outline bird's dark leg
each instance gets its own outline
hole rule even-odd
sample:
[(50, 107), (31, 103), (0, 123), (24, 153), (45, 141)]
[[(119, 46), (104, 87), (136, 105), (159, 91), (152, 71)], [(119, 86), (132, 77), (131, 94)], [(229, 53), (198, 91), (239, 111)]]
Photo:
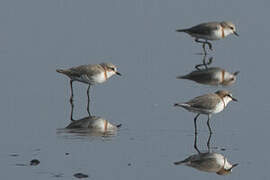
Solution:
[(74, 81), (70, 80), (71, 94), (70, 99), (71, 109), (70, 120), (73, 121), (74, 121), (73, 116), (74, 103), (73, 102), (73, 82)]
[(73, 118), (73, 112), (74, 106), (73, 102), (69, 103), (71, 104), (71, 110), (70, 119), (71, 121), (75, 121)]
[(200, 154), (201, 153), (198, 148), (197, 145), (197, 134), (195, 133), (194, 146), (195, 150)]
[(212, 44), (206, 40), (205, 43), (206, 44), (207, 44), (210, 50), (213, 51), (212, 46)]
[(195, 136), (197, 133), (197, 126), (196, 122), (198, 117), (199, 117), (200, 114), (197, 114), (194, 119), (194, 123), (195, 131)]
[(203, 63), (201, 64), (196, 65), (195, 68), (198, 70), (203, 70), (199, 67), (204, 66), (206, 70), (211, 63), (212, 63), (213, 59), (213, 57), (210, 57), (206, 63), (206, 55), (204, 55), (203, 58)]
[(70, 80), (70, 86), (71, 90), (70, 103), (74, 102), (73, 101), (73, 82), (74, 81)]
[(90, 118), (91, 116), (91, 114), (89, 109), (90, 103), (90, 98), (89, 94), (90, 88), (90, 83), (87, 90), (88, 103), (87, 101), (87, 111)]
[(207, 125), (209, 130), (210, 134), (212, 134), (212, 131), (210, 125), (210, 115), (208, 115)]
[(210, 133), (208, 138), (207, 145), (208, 150), (210, 153), (210, 142), (212, 134), (213, 133)]
[(201, 41), (197, 38), (195, 38), (195, 42), (200, 43), (202, 43), (203, 51), (204, 49), (204, 53), (206, 56), (207, 52), (205, 46), (205, 44), (207, 44), (210, 50), (214, 50), (212, 48), (212, 44), (206, 40), (205, 41)]
[(204, 54), (206, 57), (207, 53), (207, 52), (205, 48), (205, 43), (204, 42), (202, 46), (203, 48)]

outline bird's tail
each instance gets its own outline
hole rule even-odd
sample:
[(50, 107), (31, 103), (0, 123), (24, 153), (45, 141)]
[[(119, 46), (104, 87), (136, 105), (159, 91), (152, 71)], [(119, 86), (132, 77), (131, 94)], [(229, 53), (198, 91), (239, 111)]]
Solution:
[(185, 163), (188, 162), (184, 160), (182, 161), (174, 162), (174, 165), (180, 165)]
[(176, 32), (188, 32), (188, 29), (177, 29)]
[(174, 106), (186, 108), (186, 107), (190, 107), (190, 105), (185, 103), (175, 103)]
[(187, 75), (183, 75), (185, 76), (178, 76), (175, 78), (180, 79), (188, 79), (190, 77)]
[(56, 72), (61, 73), (65, 73), (65, 70), (63, 69), (56, 69)]
[(71, 74), (70, 73), (70, 71), (69, 70), (61, 69), (56, 69), (56, 72), (61, 73), (67, 75)]

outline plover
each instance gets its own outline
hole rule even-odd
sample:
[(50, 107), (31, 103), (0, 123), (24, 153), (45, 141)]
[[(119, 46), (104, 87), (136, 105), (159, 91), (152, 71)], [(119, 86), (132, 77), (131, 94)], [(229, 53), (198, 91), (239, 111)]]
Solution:
[(180, 165), (182, 164), (187, 166), (192, 167), (198, 170), (208, 172), (213, 172), (218, 174), (219, 175), (226, 175), (232, 172), (232, 169), (238, 165), (239, 164), (232, 164), (228, 162), (227, 158), (226, 158), (221, 154), (213, 152), (208, 152), (204, 153), (194, 154), (185, 159), (185, 160), (173, 163), (176, 165)]
[(213, 93), (207, 94), (200, 96), (196, 97), (193, 99), (187, 102), (183, 103), (177, 103), (173, 105), (182, 107), (191, 112), (197, 113), (197, 114), (194, 119), (195, 133), (196, 135), (197, 133), (197, 126), (196, 121), (200, 114), (203, 114), (208, 115), (207, 125), (210, 132), (211, 134), (212, 132), (209, 122), (210, 124), (210, 118), (212, 114), (215, 114), (220, 112), (224, 110), (228, 103), (233, 100), (233, 101), (237, 101), (232, 95), (229, 91), (224, 90), (220, 90)]
[[(202, 23), (198, 25), (194, 26), (190, 28), (184, 29), (179, 29), (175, 31), (180, 32), (184, 32), (195, 38), (195, 41), (203, 44), (203, 48), (206, 55), (205, 44), (208, 44), (210, 50), (211, 49), (212, 51), (212, 46), (210, 42), (207, 41), (210, 40), (218, 40), (224, 38), (229, 35), (233, 33), (234, 34), (237, 36), (239, 36), (237, 32), (236, 33), (236, 28), (234, 24), (231, 22), (227, 21), (224, 21), (220, 22), (210, 22)], [(200, 39), (206, 40), (204, 41), (198, 40)]]
[(226, 86), (231, 85), (236, 82), (236, 77), (238, 73), (239, 75), (239, 71), (233, 72), (235, 73), (230, 73), (227, 71), (221, 68), (217, 67), (213, 67), (205, 69), (192, 71), (192, 72), (186, 75), (176, 77), (179, 79), (186, 79), (194, 81), (201, 84), (212, 85), (221, 85)]
[(83, 83), (88, 84), (87, 95), (88, 99), (87, 110), (90, 117), (89, 104), (90, 99), (89, 94), (90, 86), (95, 84), (102, 83), (106, 81), (112, 76), (116, 74), (117, 75), (121, 76), (121, 75), (117, 70), (116, 66), (111, 63), (101, 63), (99, 64), (82, 65), (80, 66), (74, 67), (67, 69), (57, 69), (56, 71), (63, 74), (67, 75), (70, 79), (71, 94), (70, 101), (72, 105), (73, 103), (73, 81), (78, 81)]

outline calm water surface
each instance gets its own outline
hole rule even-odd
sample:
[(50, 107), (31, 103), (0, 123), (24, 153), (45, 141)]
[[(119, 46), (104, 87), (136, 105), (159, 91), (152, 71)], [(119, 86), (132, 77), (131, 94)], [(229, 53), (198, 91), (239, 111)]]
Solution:
[[(36, 1), (32, 0), (20, 1), (2, 0), (0, 4), (0, 58), (1, 101), (0, 154), (0, 179), (74, 179), (73, 174), (81, 172), (89, 175), (89, 179), (157, 179), (214, 179), (218, 178), (235, 179), (269, 179), (269, 108), (269, 45), (268, 35), (270, 27), (268, 21), (270, 2), (261, 0), (257, 1), (222, 1), (206, 0), (201, 2), (187, 0), (181, 1), (143, 0), (88, 1), (58, 0)], [(213, 116), (211, 123), (214, 133), (211, 139), (212, 150), (226, 156), (231, 163), (240, 163), (229, 176), (221, 177), (213, 173), (202, 172), (186, 166), (174, 166), (173, 162), (182, 160), (197, 151), (193, 148), (194, 139), (193, 114), (181, 109), (173, 107), (174, 103), (188, 100), (196, 96), (215, 91), (223, 88), (199, 85), (187, 80), (177, 80), (176, 76), (187, 74), (202, 60), (202, 56), (195, 54), (201, 52), (201, 47), (186, 34), (176, 33), (174, 29), (189, 27), (198, 23), (213, 20), (231, 20), (236, 24), (240, 37), (232, 36), (213, 43), (214, 49), (209, 56), (214, 56), (213, 66), (219, 66), (231, 72), (241, 70), (236, 83), (228, 88), (239, 101), (230, 103), (224, 112)], [(123, 77), (112, 77), (108, 82), (91, 88), (91, 110), (94, 115), (102, 117), (115, 124), (123, 124), (117, 134), (109, 137), (76, 134), (57, 131), (69, 125), (70, 101), (69, 79), (55, 72), (55, 68), (64, 68), (82, 64), (99, 63), (104, 61), (116, 63)], [(74, 115), (77, 120), (86, 116), (86, 84), (74, 83), (75, 103)], [(202, 115), (198, 121), (198, 145), (200, 149), (207, 150), (208, 131), (206, 124), (207, 117)], [(37, 166), (28, 166), (31, 159), (39, 159), (41, 163)]]

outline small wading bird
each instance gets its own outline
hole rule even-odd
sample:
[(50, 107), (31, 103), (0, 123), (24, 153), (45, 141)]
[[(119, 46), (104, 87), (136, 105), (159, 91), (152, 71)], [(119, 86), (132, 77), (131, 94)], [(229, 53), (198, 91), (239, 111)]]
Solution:
[(210, 133), (212, 133), (212, 131), (209, 122), (210, 124), (210, 118), (212, 114), (215, 114), (220, 112), (224, 110), (228, 103), (233, 100), (234, 101), (238, 101), (234, 98), (233, 98), (231, 93), (225, 90), (220, 90), (216, 92), (196, 97), (193, 99), (187, 102), (183, 103), (178, 103), (174, 104), (174, 106), (178, 106), (184, 108), (189, 111), (192, 112), (197, 113), (197, 114), (194, 119), (195, 133), (196, 135), (197, 133), (197, 126), (196, 121), (200, 114), (203, 114), (208, 115), (207, 125)]
[[(116, 66), (111, 63), (101, 63), (99, 64), (82, 65), (80, 66), (74, 67), (67, 69), (57, 69), (56, 71), (60, 73), (64, 74), (70, 78), (70, 82), (71, 92), (70, 102), (73, 107), (73, 81), (78, 81), (83, 83), (88, 84), (87, 95), (88, 99), (87, 108), (88, 115), (91, 116), (89, 108), (89, 103), (90, 99), (89, 94), (90, 86), (96, 84), (102, 83), (106, 81), (112, 76), (116, 74), (117, 75), (121, 76), (121, 75), (117, 70)], [(71, 116), (71, 120), (73, 120), (72, 118)]]
[(200, 70), (193, 71), (190, 73), (186, 75), (182, 76), (178, 76), (177, 79), (186, 79), (194, 81), (201, 84), (212, 85), (221, 85), (226, 86), (231, 85), (236, 82), (236, 77), (238, 73), (239, 75), (239, 71), (237, 71), (233, 73), (232, 74), (221, 68), (217, 67), (213, 67), (209, 68)]
[[(209, 22), (200, 24), (187, 29), (179, 29), (175, 31), (180, 32), (184, 32), (195, 38), (195, 41), (199, 43), (202, 43), (204, 52), (204, 54), (206, 54), (205, 45), (206, 43), (208, 45), (210, 50), (214, 50), (212, 48), (212, 44), (207, 40), (218, 40), (224, 38), (229, 35), (233, 33), (234, 34), (237, 36), (239, 36), (237, 32), (236, 33), (236, 28), (234, 24), (231, 22), (227, 21), (224, 21), (220, 22)], [(203, 41), (199, 39), (203, 39), (205, 41)]]

